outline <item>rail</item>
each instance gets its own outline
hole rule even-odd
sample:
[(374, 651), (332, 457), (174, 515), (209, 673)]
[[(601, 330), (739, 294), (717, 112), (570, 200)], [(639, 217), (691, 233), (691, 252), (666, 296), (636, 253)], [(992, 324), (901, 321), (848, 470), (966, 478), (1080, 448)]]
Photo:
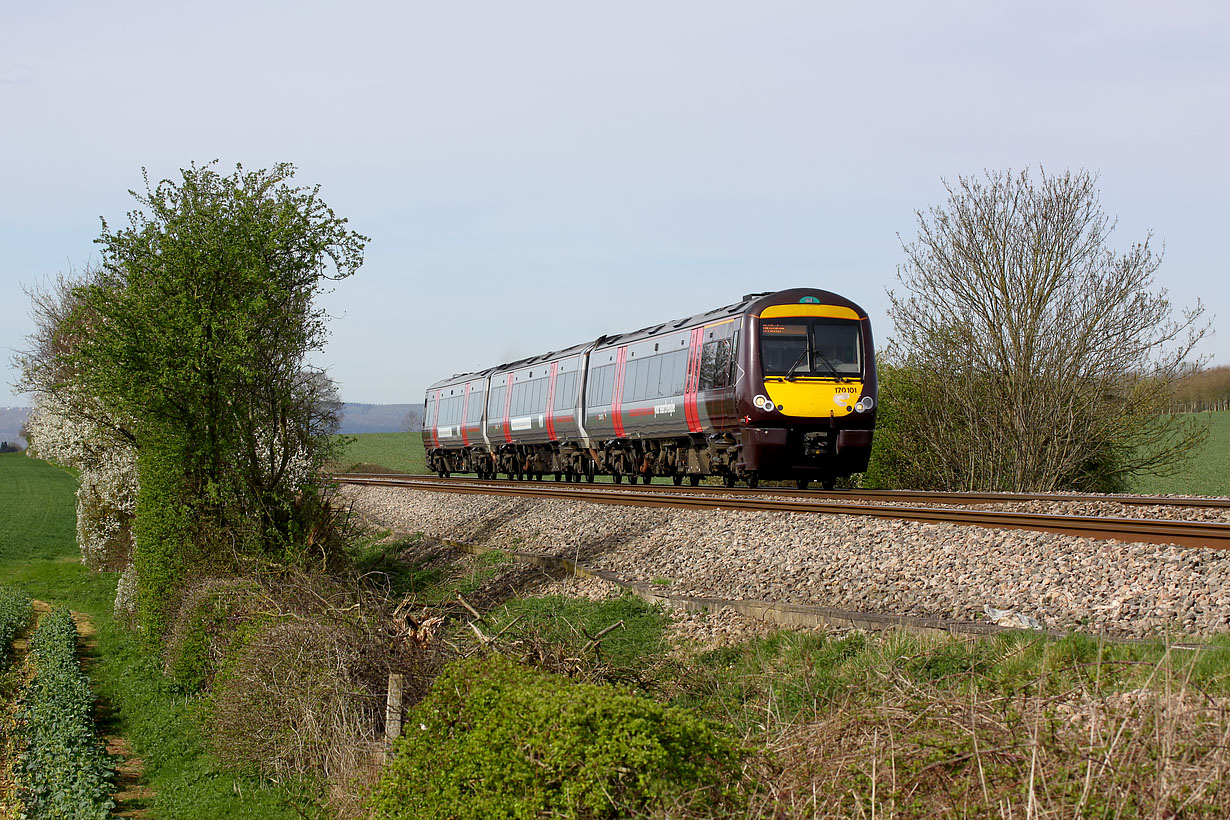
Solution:
[(338, 474), (332, 478), (341, 483), (402, 487), (424, 491), (530, 497), (607, 504), (666, 507), (680, 509), (715, 509), (849, 515), (996, 529), (1029, 530), (1090, 538), (1220, 549), (1230, 549), (1230, 524), (1218, 522), (1046, 514), (951, 507), (904, 506), (906, 502), (923, 499), (936, 504), (964, 503), (981, 504), (1042, 500), (1049, 501), (1109, 501), (1121, 503), (1206, 507), (1228, 507), (1230, 499), (1182, 499), (1170, 497), (901, 492), (883, 491), (805, 491), (770, 488), (755, 491), (661, 485), (621, 485), (477, 480), (389, 474)]

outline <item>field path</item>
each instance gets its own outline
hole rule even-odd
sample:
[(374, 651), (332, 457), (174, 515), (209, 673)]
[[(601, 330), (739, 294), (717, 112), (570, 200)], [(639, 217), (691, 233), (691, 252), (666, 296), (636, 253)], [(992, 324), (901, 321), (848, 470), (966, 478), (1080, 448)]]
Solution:
[[(104, 699), (99, 697), (96, 704), (95, 719), (101, 736), (105, 744), (107, 753), (118, 757), (116, 768), (116, 790), (113, 796), (116, 805), (112, 812), (112, 817), (145, 818), (151, 817), (149, 806), (155, 793), (143, 783), (144, 775), (144, 761), (138, 757), (126, 739), (112, 731), (114, 723), (111, 705)], [(72, 616), (76, 624), (79, 637), (79, 651), (83, 666), (88, 667), (94, 660), (98, 650), (97, 631), (88, 615), (73, 610)]]

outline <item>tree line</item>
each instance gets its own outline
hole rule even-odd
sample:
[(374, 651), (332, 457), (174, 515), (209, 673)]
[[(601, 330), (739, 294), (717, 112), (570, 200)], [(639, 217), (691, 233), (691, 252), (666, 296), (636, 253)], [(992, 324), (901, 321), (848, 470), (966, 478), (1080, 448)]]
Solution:
[(1171, 408), (1171, 412), (1191, 412), (1230, 411), (1230, 366), (1221, 366), (1205, 370), (1197, 370), (1183, 377), (1177, 385)]

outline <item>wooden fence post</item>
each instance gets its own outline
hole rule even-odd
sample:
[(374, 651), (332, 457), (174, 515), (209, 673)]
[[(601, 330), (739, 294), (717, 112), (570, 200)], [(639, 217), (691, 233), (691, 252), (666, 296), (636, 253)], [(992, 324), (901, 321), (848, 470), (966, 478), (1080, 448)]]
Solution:
[(391, 742), (401, 735), (402, 728), (402, 708), (404, 677), (400, 674), (389, 674), (388, 689), (386, 708), (386, 738)]

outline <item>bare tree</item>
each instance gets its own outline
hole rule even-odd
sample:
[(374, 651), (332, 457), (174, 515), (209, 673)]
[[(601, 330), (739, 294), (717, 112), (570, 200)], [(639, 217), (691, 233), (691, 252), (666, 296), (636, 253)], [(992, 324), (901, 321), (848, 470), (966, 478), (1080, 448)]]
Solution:
[(897, 272), (904, 293), (889, 292), (896, 335), (889, 357), (899, 382), (885, 399), (906, 398), (911, 403), (897, 417), (932, 456), (935, 485), (1025, 491), (1061, 488), (1116, 489), (1132, 474), (1167, 473), (1204, 438), (1204, 428), (1190, 419), (1165, 414), (1185, 363), (1208, 328), (1200, 303), (1175, 319), (1165, 291), (1153, 288), (1162, 253), (1153, 251), (1151, 235), (1119, 254), (1108, 245), (1115, 225), (1101, 210), (1095, 177), (1084, 171), (1033, 177), (1027, 172), (987, 172), (984, 179), (962, 177), (946, 186), (948, 202), (918, 214), (919, 235), (903, 246), (907, 259)]

